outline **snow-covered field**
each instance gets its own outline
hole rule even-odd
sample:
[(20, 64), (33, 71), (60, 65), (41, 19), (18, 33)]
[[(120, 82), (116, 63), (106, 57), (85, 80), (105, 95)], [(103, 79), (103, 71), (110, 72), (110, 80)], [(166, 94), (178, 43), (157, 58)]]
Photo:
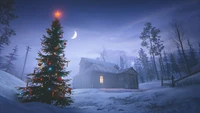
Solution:
[[(64, 108), (59, 108), (49, 105), (38, 103), (26, 103), (24, 104), (16, 102), (14, 96), (15, 90), (14, 92), (14, 87), (21, 85), (25, 85), (26, 84), (11, 75), (5, 79), (3, 75), (8, 75), (7, 73), (0, 71), (0, 113), (106, 113), (104, 112), (113, 113), (200, 113), (200, 84), (193, 84), (189, 86), (185, 87), (174, 87), (176, 88), (164, 87), (164, 88), (160, 86), (160, 81), (155, 81), (147, 83), (140, 84), (140, 90), (122, 89), (74, 89), (72, 97), (74, 99), (74, 103), (70, 107)], [(200, 73), (198, 73), (198, 77), (200, 77)], [(4, 92), (1, 91), (4, 90)]]

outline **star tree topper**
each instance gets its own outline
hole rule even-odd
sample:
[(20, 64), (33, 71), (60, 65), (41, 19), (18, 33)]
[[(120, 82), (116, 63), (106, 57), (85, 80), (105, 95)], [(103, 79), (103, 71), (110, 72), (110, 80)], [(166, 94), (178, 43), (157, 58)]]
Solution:
[(56, 18), (60, 18), (62, 14), (60, 11), (56, 11), (54, 14), (54, 15)]

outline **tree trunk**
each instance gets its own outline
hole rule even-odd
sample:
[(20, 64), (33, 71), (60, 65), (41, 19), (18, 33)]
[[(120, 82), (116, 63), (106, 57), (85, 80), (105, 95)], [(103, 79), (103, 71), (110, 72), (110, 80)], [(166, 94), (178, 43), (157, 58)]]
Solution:
[(188, 73), (190, 73), (190, 69), (188, 63), (185, 52), (184, 51), (183, 44), (182, 43), (183, 39), (181, 39), (181, 35), (180, 30), (177, 25), (175, 26), (177, 34), (178, 37), (177, 37), (181, 47), (181, 52), (182, 50), (183, 57), (185, 61)]
[(161, 86), (163, 86), (163, 75), (165, 75), (164, 67), (163, 66), (162, 61), (162, 57), (160, 53), (159, 55), (160, 59), (159, 57), (159, 62), (161, 70), (161, 74), (162, 72), (161, 77)]
[(152, 54), (153, 58), (154, 66), (156, 72), (157, 80), (159, 80), (159, 78), (157, 68), (155, 60), (155, 58), (154, 54)]
[(186, 57), (185, 50), (184, 52), (182, 41), (180, 42), (181, 48), (181, 52), (182, 50), (183, 55), (186, 65), (188, 73), (190, 73), (190, 70), (187, 58)]
[[(156, 64), (155, 60), (155, 56), (153, 52), (152, 54), (150, 49), (150, 55), (154, 56), (153, 57), (154, 66), (156, 73), (157, 80), (159, 80), (159, 77)], [(149, 36), (149, 40), (151, 48), (152, 48), (152, 43), (150, 38)]]

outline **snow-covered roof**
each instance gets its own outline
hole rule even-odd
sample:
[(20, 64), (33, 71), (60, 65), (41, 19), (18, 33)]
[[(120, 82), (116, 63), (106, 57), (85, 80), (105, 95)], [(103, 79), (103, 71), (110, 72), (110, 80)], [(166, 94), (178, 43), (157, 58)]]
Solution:
[(81, 63), (91, 63), (90, 67), (88, 67), (85, 71), (85, 72), (88, 71), (92, 70), (95, 71), (107, 72), (112, 73), (117, 73), (119, 70), (115, 67), (118, 65), (108, 62), (107, 62), (96, 60), (83, 57), (81, 59), (80, 65), (81, 67)]
[(84, 72), (93, 71), (103, 72), (110, 73), (117, 73), (115, 74), (120, 73), (127, 72), (128, 70), (133, 69), (136, 74), (137, 72), (131, 67), (132, 68), (128, 68), (121, 70), (118, 69), (116, 64), (115, 64), (108, 62), (101, 61), (87, 58), (82, 57), (81, 60), (80, 65), (81, 67), (81, 63), (90, 63), (92, 64), (88, 67), (87, 68)]

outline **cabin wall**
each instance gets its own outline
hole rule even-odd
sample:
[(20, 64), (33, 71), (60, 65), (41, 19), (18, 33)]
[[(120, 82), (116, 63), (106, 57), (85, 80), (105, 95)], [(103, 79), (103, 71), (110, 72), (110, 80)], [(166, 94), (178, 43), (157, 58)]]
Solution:
[(118, 85), (119, 88), (124, 88), (137, 89), (138, 88), (137, 75), (132, 75), (134, 74), (130, 75), (132, 74), (122, 73), (118, 75), (119, 80)]
[(92, 77), (91, 79), (90, 73), (87, 73), (82, 75), (76, 76), (73, 78), (73, 87), (76, 88), (92, 88), (91, 83)]
[[(88, 72), (84, 74), (79, 76), (74, 77), (74, 79), (75, 79), (73, 84), (74, 88), (125, 88), (136, 89), (138, 88), (138, 84), (137, 75), (133, 75), (124, 73), (118, 74), (103, 73), (95, 72)], [(103, 84), (100, 83), (100, 76), (103, 76)]]

